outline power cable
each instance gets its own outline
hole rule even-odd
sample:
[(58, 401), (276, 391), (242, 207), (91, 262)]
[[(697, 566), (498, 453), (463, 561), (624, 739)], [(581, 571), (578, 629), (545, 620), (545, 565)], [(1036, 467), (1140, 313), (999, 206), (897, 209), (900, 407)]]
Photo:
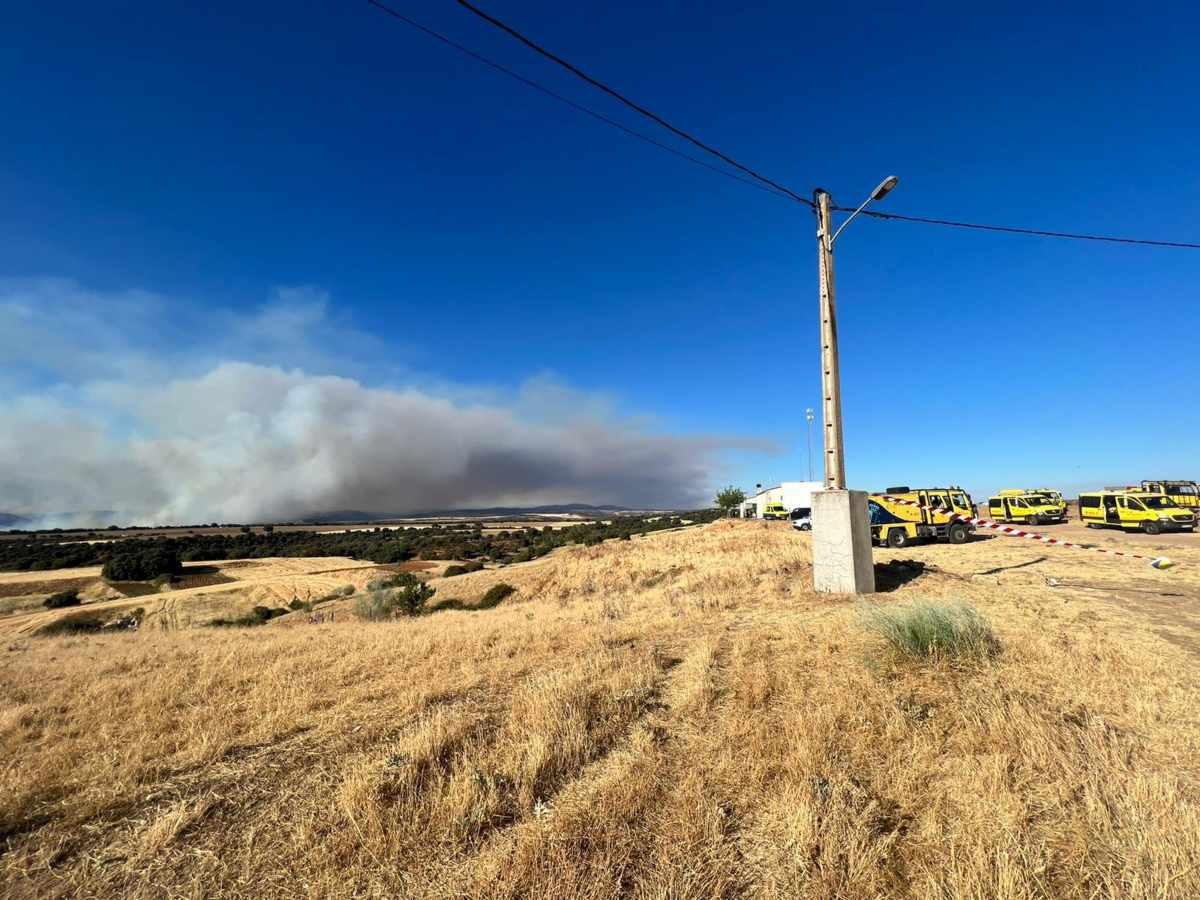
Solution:
[[(391, 16), (494, 69), (593, 118), (660, 149), (728, 178), (815, 209), (814, 203), (779, 183), (745, 166), (726, 154), (703, 142), (584, 72), (576, 66), (541, 46), (512, 27), (481, 10), (466, 0), (455, 0), (464, 8), (590, 84), (663, 127), (751, 177), (753, 181), (741, 177), (667, 145), (570, 99), (475, 52), (429, 28), (418, 23), (378, 0), (366, 1)], [(868, 210), (859, 213), (874, 218), (995, 232), (1078, 240), (1173, 248), (1200, 249), (1200, 243), (1131, 238), (965, 222)], [(834, 211), (852, 213), (854, 209), (834, 205)]]
[[(586, 73), (566, 60), (547, 50), (502, 21), (491, 16), (465, 0), (456, 0), (459, 4), (472, 13), (515, 38), (539, 54), (568, 70), (578, 77), (680, 137), (764, 184), (811, 208), (814, 204), (811, 200), (745, 166), (729, 156), (670, 123), (661, 117)], [(377, 0), (367, 0), (373, 3)]]
[[(979, 230), (1049, 237), (1066, 239), (1191, 249), (1200, 249), (1200, 243), (1168, 241), (1062, 232), (995, 225), (963, 222), (882, 212), (870, 210), (864, 210), (859, 214), (880, 219), (903, 221)], [(841, 212), (855, 212), (850, 208), (835, 206), (831, 209)]]
[(564, 104), (628, 135), (710, 171), (767, 193), (786, 199), (791, 199), (775, 189), (727, 171), (689, 154), (683, 152), (574, 101), (569, 98), (490, 59), (415, 21), (377, 0), (366, 0), (369, 4), (413, 28), (510, 77)]

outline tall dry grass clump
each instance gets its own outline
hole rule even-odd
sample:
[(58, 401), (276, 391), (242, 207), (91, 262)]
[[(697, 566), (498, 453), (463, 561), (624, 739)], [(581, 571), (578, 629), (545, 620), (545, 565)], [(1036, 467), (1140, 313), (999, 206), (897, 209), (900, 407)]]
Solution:
[(866, 627), (881, 638), (895, 656), (918, 660), (980, 660), (999, 653), (1000, 646), (988, 621), (973, 608), (963, 604), (936, 605), (926, 602), (918, 602), (902, 607), (888, 607), (864, 602), (859, 608)]
[[(807, 537), (755, 523), (721, 522), (702, 528), (570, 550), (530, 564), (453, 575), (455, 596), (480, 598), (500, 582), (516, 589), (494, 608), (449, 608), (370, 626), (351, 616), (331, 624), (26, 639), (0, 657), (0, 878), (6, 896), (552, 898), (1194, 897), (1200, 893), (1200, 718), (1193, 655), (1160, 636), (1164, 627), (1081, 592), (1067, 596), (1021, 577), (1011, 588), (933, 569), (903, 587), (893, 611), (953, 597), (985, 618), (1004, 649), (985, 665), (862, 665), (881, 642), (849, 600), (812, 594)], [(932, 659), (977, 625), (963, 612), (897, 625), (900, 642)], [(994, 568), (987, 544), (960, 547), (965, 567)]]

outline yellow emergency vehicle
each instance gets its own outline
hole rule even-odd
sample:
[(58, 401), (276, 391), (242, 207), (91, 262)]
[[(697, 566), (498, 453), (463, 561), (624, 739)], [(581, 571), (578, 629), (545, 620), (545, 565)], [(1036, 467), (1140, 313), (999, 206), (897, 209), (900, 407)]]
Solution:
[(785, 520), (789, 517), (789, 513), (785, 506), (780, 502), (766, 503), (762, 516), (763, 519)]
[(1048, 499), (1055, 506), (1059, 508), (1065, 522), (1067, 515), (1068, 505), (1061, 492), (1055, 489), (1045, 488), (1026, 489), (1026, 493), (1039, 495)]
[(974, 525), (956, 520), (950, 512), (935, 512), (935, 510), (951, 510), (958, 515), (972, 517), (976, 515), (971, 498), (961, 487), (925, 488), (914, 489), (905, 486), (889, 488), (881, 493), (871, 494), (868, 498), (868, 509), (873, 542), (899, 548), (918, 540), (943, 540), (953, 544), (963, 544), (974, 530)]
[(1136, 490), (1105, 490), (1080, 494), (1079, 502), (1081, 519), (1090, 527), (1117, 527), (1130, 531), (1141, 530), (1148, 534), (1158, 534), (1164, 531), (1192, 531), (1195, 526), (1195, 516), (1193, 512), (1176, 505), (1166, 494)]
[(1037, 526), (1047, 523), (1064, 521), (1066, 517), (1065, 503), (1060, 503), (1041, 493), (1020, 489), (1007, 489), (999, 492), (998, 496), (990, 497), (988, 503), (989, 514), (994, 520), (1013, 523), (1021, 523)]
[(1141, 481), (1141, 490), (1146, 491), (1165, 494), (1178, 506), (1189, 509), (1195, 514), (1200, 512), (1200, 488), (1195, 481)]

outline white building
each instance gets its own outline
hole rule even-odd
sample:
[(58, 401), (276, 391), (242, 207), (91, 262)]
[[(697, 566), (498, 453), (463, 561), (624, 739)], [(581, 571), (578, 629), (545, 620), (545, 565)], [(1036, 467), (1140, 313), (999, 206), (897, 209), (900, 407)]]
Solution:
[(761, 518), (768, 504), (781, 503), (789, 513), (797, 509), (811, 509), (811, 494), (824, 488), (823, 482), (794, 482), (782, 482), (772, 487), (765, 488), (760, 484), (755, 486), (756, 492), (743, 503), (740, 511), (743, 518)]

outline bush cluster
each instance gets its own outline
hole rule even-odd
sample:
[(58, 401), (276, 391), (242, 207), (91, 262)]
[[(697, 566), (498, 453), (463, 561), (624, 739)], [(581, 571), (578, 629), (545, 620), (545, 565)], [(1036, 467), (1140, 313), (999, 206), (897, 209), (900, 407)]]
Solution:
[(367, 593), (360, 596), (356, 603), (356, 610), (361, 618), (371, 621), (380, 621), (400, 616), (416, 616), (423, 612), (428, 601), (436, 590), (409, 573), (402, 573), (389, 578), (375, 580), (369, 583)]
[(46, 598), (42, 603), (46, 608), (55, 609), (70, 607), (80, 605), (81, 601), (77, 590), (68, 590), (56, 593)]
[(177, 574), (182, 570), (181, 558), (176, 550), (168, 546), (153, 545), (148, 547), (132, 548), (113, 556), (105, 562), (101, 574), (104, 579), (110, 581), (144, 581)]
[[(532, 526), (485, 534), (480, 523), (461, 523), (395, 530), (376, 529), (334, 534), (266, 531), (226, 535), (204, 534), (183, 534), (177, 537), (132, 537), (105, 543), (71, 543), (77, 536), (64, 532), (40, 532), (0, 541), (0, 571), (53, 569), (80, 566), (117, 564), (112, 580), (148, 580), (161, 574), (177, 574), (178, 567), (132, 562), (127, 558), (160, 552), (185, 562), (272, 557), (342, 556), (384, 564), (401, 563), (418, 557), (427, 560), (468, 560), (503, 564), (533, 559), (567, 544), (595, 545), (606, 539), (619, 539), (680, 526), (681, 516), (618, 516), (610, 522), (586, 522), (562, 528)], [(686, 513), (683, 517), (694, 522), (707, 522), (719, 517), (717, 509)]]
[(211, 621), (209, 625), (215, 627), (250, 627), (262, 625), (274, 618), (288, 613), (289, 609), (280, 607), (273, 608), (259, 605), (254, 607), (249, 614), (233, 619), (218, 618)]
[(443, 577), (452, 577), (482, 570), (484, 566), (482, 562), (473, 561), (465, 564), (457, 564), (448, 566), (443, 573)]

